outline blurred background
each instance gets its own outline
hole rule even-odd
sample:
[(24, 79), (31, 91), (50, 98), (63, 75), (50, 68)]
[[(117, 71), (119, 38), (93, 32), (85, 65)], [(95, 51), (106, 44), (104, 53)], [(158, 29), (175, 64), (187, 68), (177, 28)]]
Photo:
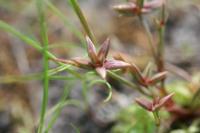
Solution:
[[(0, 29), (0, 133), (33, 133), (38, 119), (42, 94), (42, 84), (41, 79), (37, 78), (37, 74), (42, 73), (42, 55), (36, 50), (19, 39)], [(125, 0), (79, 0), (80, 5), (99, 43), (103, 42), (107, 37), (111, 37), (111, 51), (110, 55), (115, 55), (117, 51), (130, 55), (132, 61), (136, 63), (139, 67), (144, 68), (151, 56), (147, 38), (137, 18), (119, 16), (111, 7), (113, 5), (125, 2)], [(52, 133), (74, 133), (75, 131), (72, 125), (74, 125), (83, 133), (124, 133), (120, 129), (119, 122), (122, 118), (118, 117), (122, 110), (133, 104), (134, 98), (137, 94), (133, 91), (118, 83), (113, 80), (113, 97), (111, 101), (102, 105), (102, 101), (106, 94), (104, 85), (96, 86), (88, 90), (87, 98), (88, 100), (88, 109), (81, 109), (75, 106), (67, 106), (62, 110), (61, 115), (52, 129)], [(192, 75), (199, 75), (200, 63), (200, 0), (168, 0), (167, 8), (168, 12), (168, 19), (166, 29), (165, 44), (165, 60), (185, 70)], [(85, 45), (83, 29), (78, 19), (67, 0), (52, 0), (51, 4), (47, 4), (46, 10), (48, 27), (48, 31), (50, 47), (50, 51), (58, 57), (67, 59), (71, 57), (81, 56), (85, 55)], [(16, 28), (17, 30), (35, 40), (40, 40), (39, 25), (36, 7), (34, 0), (0, 0), (0, 20), (4, 21)], [(55, 105), (62, 95), (64, 86), (70, 81), (58, 80), (50, 80), (49, 99), (48, 109)], [(82, 88), (81, 81), (76, 80), (70, 92), (69, 98), (76, 99), (83, 101)], [(156, 12), (148, 16), (148, 21), (155, 39), (157, 34), (152, 22), (150, 21), (156, 14)], [(64, 20), (54, 12), (58, 9), (64, 16)], [(57, 65), (50, 60), (50, 67), (54, 69)], [(129, 119), (129, 113), (126, 112), (123, 120)], [(69, 75), (65, 72), (62, 72), (61, 75)], [(173, 74), (169, 79), (174, 80)]]

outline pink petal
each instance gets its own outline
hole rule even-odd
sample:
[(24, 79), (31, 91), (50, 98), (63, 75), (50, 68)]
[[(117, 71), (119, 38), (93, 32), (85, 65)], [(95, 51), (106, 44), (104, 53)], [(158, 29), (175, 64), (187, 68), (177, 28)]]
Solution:
[(98, 53), (98, 59), (102, 62), (105, 60), (108, 54), (110, 44), (110, 40), (111, 39), (107, 38), (102, 45)]
[(140, 106), (149, 111), (152, 111), (152, 102), (148, 101), (150, 100), (142, 99), (137, 99), (139, 98), (135, 99), (136, 103), (140, 105)]
[(86, 35), (87, 47), (88, 55), (91, 60), (93, 63), (97, 63), (98, 61), (96, 50), (96, 49), (93, 43), (89, 37), (87, 36)]
[(167, 73), (166, 70), (165, 72), (161, 72), (153, 76), (148, 82), (148, 84), (153, 85), (159, 82), (165, 78)]
[(98, 67), (97, 66), (96, 71), (104, 80), (106, 77), (106, 69), (103, 67)]
[(104, 67), (107, 69), (117, 69), (130, 67), (130, 64), (123, 61), (117, 60), (108, 60), (104, 62)]
[(175, 93), (172, 93), (160, 99), (158, 104), (154, 106), (156, 107), (154, 108), (159, 108), (163, 106), (168, 102), (169, 102), (171, 98), (174, 94)]

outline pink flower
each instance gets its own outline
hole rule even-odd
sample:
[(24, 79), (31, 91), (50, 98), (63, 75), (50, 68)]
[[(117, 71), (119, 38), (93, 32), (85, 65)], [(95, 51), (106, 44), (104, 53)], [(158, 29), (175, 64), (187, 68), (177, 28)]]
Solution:
[(166, 0), (151, 0), (153, 1), (148, 1), (144, 2), (144, 3), (143, 7), (142, 7), (135, 2), (133, 1), (127, 3), (114, 6), (113, 5), (113, 9), (120, 13), (124, 14), (125, 15), (138, 15), (148, 13), (155, 9), (159, 8), (160, 7), (165, 4)]
[(152, 76), (146, 75), (143, 74), (140, 70), (135, 64), (131, 64), (131, 67), (129, 67), (130, 70), (133, 75), (135, 75), (137, 80), (138, 80), (139, 84), (145, 87), (154, 85), (166, 78), (167, 72), (167, 71), (160, 72)]
[(168, 102), (169, 102), (171, 98), (174, 94), (175, 93), (172, 93), (162, 98), (156, 97), (158, 98), (156, 98), (152, 101), (150, 101), (146, 99), (137, 98), (136, 100), (137, 104), (138, 104), (145, 109), (151, 112), (157, 111), (158, 110), (162, 107)]
[[(120, 60), (126, 62), (130, 62), (131, 66), (127, 68), (130, 70), (130, 71), (136, 78), (139, 84), (140, 85), (145, 87), (154, 85), (158, 83), (164, 79), (166, 78), (167, 72), (167, 71), (160, 72), (155, 74), (156, 75), (150, 75), (149, 72), (148, 73), (142, 72), (141, 71), (137, 65), (133, 63), (131, 63), (130, 58), (132, 58), (127, 55), (123, 54), (118, 54), (114, 56), (115, 59)], [(148, 68), (148, 65), (147, 67), (148, 71), (150, 71), (152, 70), (149, 70), (151, 68)]]
[(130, 66), (130, 64), (123, 61), (117, 60), (108, 60), (106, 59), (109, 51), (110, 41), (109, 39), (106, 39), (102, 45), (99, 51), (97, 52), (95, 47), (93, 43), (89, 37), (86, 37), (87, 45), (87, 50), (89, 59), (90, 60), (79, 57), (73, 59), (67, 60), (61, 59), (55, 58), (57, 59), (52, 59), (55, 61), (64, 63), (73, 65), (74, 66), (86, 69), (94, 69), (104, 80), (106, 77), (106, 70), (110, 70), (115, 69), (125, 68)]

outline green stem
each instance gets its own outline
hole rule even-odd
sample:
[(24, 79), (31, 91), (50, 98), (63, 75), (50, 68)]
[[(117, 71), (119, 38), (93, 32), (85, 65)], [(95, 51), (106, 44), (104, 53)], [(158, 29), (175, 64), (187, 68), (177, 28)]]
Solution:
[(194, 95), (192, 99), (191, 105), (194, 110), (198, 104), (200, 96), (200, 87)]
[(78, 79), (74, 77), (60, 76), (61, 75), (57, 76), (50, 76), (49, 79), (52, 80), (73, 80)]
[(41, 44), (27, 37), (18, 31), (8, 24), (1, 20), (0, 21), (0, 29), (4, 29), (3, 30), (8, 32), (11, 33), (19, 38), (23, 41), (36, 49), (40, 51), (42, 51), (42, 47), (39, 45)]
[[(164, 63), (163, 59), (164, 47), (164, 26), (162, 26), (159, 30), (159, 36), (160, 42), (158, 48), (158, 50), (155, 48), (153, 40), (152, 34), (149, 27), (147, 23), (143, 18), (142, 16), (139, 16), (139, 18), (145, 30), (150, 46), (152, 54), (154, 58), (154, 60), (157, 66), (158, 71), (161, 72), (164, 70)], [(163, 95), (166, 95), (167, 93), (165, 89), (164, 81), (166, 80), (162, 80), (161, 83), (161, 91)], [(163, 20), (164, 22), (165, 20), (165, 6), (162, 7), (161, 17)]]
[[(3, 76), (1, 77), (0, 75), (0, 84), (18, 83), (22, 83), (33, 80), (41, 80), (45, 77), (43, 77), (44, 75), (40, 73), (32, 73), (34, 74), (22, 75), (18, 75), (20, 76), (15, 75), (11, 75)], [(79, 75), (78, 75), (75, 77), (58, 76), (54, 76), (56, 73), (66, 70), (67, 67), (66, 66), (62, 67), (64, 66), (59, 66), (59, 67), (49, 70), (48, 72), (49, 76), (48, 74), (50, 80), (56, 79), (67, 80), (72, 80), (78, 77), (81, 79), (83, 79), (83, 77), (79, 77)]]
[(42, 0), (37, 0), (37, 6), (38, 10), (39, 18), (41, 33), (43, 48), (43, 67), (44, 71), (43, 78), (44, 76), (43, 83), (43, 93), (41, 109), (40, 114), (40, 121), (38, 129), (38, 133), (42, 133), (43, 131), (44, 126), (45, 122), (45, 116), (48, 103), (48, 96), (49, 80), (48, 71), (49, 67), (48, 60), (48, 53), (47, 55), (48, 47), (48, 41), (47, 28), (45, 18), (44, 5), (44, 1)]
[(153, 115), (155, 119), (156, 125), (159, 126), (160, 126), (160, 120), (159, 115), (159, 111), (155, 111), (154, 110)]
[[(165, 5), (162, 6), (161, 16), (161, 20), (160, 25), (158, 30), (159, 32), (159, 40), (160, 40), (159, 42), (157, 54), (158, 60), (157, 66), (158, 72), (163, 72), (165, 70), (164, 63), (164, 41), (165, 25)], [(165, 80), (164, 78), (161, 82), (161, 86), (163, 95), (167, 95), (167, 93), (165, 89)]]
[(142, 93), (142, 94), (149, 95), (144, 92), (136, 85), (131, 82), (130, 82), (127, 80), (118, 75), (111, 71), (108, 71), (108, 75), (117, 80), (120, 81), (120, 82), (125, 84), (133, 89), (134, 89)]
[(159, 42), (157, 54), (159, 58), (159, 62), (161, 63), (158, 63), (158, 67), (157, 65), (159, 71), (162, 72), (164, 69), (164, 63), (163, 65), (164, 61), (164, 39), (165, 25), (165, 7), (163, 4), (161, 14), (161, 18), (159, 27), (158, 31), (159, 33)]
[(89, 88), (96, 84), (101, 83), (105, 84), (107, 87), (109, 91), (107, 98), (104, 100), (104, 103), (109, 101), (112, 97), (112, 88), (110, 84), (105, 80), (100, 79), (102, 80), (96, 79), (98, 80), (94, 80), (89, 84), (88, 88), (89, 86)]
[(164, 27), (163, 27), (159, 29), (159, 36), (160, 42), (158, 48), (158, 57), (159, 55), (162, 59), (163, 58), (164, 52)]
[(79, 19), (86, 33), (90, 38), (94, 44), (97, 44), (96, 40), (93, 34), (90, 29), (85, 17), (82, 11), (81, 10), (81, 9), (77, 1), (78, 0), (70, 0), (71, 4)]

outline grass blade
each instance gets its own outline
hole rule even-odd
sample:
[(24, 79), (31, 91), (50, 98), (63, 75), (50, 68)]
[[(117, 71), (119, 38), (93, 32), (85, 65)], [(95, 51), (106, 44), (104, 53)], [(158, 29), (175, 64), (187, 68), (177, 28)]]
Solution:
[[(7, 32), (12, 34), (20, 39), (27, 44), (33, 47), (37, 50), (41, 52), (43, 52), (43, 48), (40, 43), (30, 38), (16, 30), (15, 28), (5, 22), (1, 20), (0, 21), (0, 29), (1, 29)], [(47, 51), (46, 51), (48, 56), (50, 57), (48, 58), (55, 58), (55, 56), (49, 52)]]
[(81, 9), (77, 1), (78, 0), (70, 0), (70, 2), (73, 8), (76, 13), (76, 14), (78, 17), (86, 33), (90, 38), (94, 44), (97, 44), (96, 40), (93, 34), (90, 29), (85, 17), (82, 11), (81, 10)]
[[(48, 56), (48, 58), (55, 58), (55, 56), (51, 53), (48, 51), (44, 51), (43, 48), (40, 43), (34, 40), (33, 40), (25, 35), (21, 33), (14, 28), (10, 25), (1, 20), (0, 21), (0, 29), (1, 29), (7, 32), (12, 34), (17, 37), (23, 41), (27, 44), (33, 47), (40, 52), (46, 52)], [(59, 64), (61, 69), (58, 72), (66, 70), (67, 71), (78, 78), (81, 78), (80, 74), (71, 69), (70, 70), (70, 66), (62, 63), (57, 63)]]
[(48, 55), (47, 53), (48, 49), (48, 43), (47, 27), (45, 19), (44, 5), (44, 1), (42, 0), (37, 0), (36, 4), (37, 6), (39, 18), (40, 28), (41, 29), (40, 32), (42, 40), (43, 48), (43, 67), (44, 71), (43, 75), (43, 93), (41, 109), (40, 114), (40, 120), (38, 130), (37, 132), (40, 133), (42, 133), (45, 123), (45, 116), (47, 108), (48, 102), (48, 95), (49, 83), (48, 68), (49, 70)]
[(8, 32), (13, 34), (14, 35), (19, 38), (26, 43), (40, 51), (42, 51), (42, 47), (41, 47), (39, 42), (33, 40), (25, 35), (24, 35), (11, 26), (5, 22), (1, 20), (0, 21), (0, 29), (1, 29)]

